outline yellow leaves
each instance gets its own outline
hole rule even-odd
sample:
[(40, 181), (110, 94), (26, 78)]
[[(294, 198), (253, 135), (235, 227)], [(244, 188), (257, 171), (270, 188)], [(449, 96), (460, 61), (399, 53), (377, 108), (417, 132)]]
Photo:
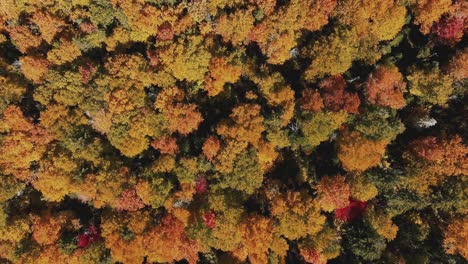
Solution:
[[(18, 102), (21, 100), (22, 96), (26, 91), (26, 86), (21, 83), (17, 82), (16, 80), (5, 75), (6, 76), (0, 76), (0, 98), (2, 98), (2, 100), (0, 100), (0, 114), (9, 104), (13, 103)], [(0, 65), (3, 66), (3, 64), (0, 60)], [(1, 123), (0, 125), (0, 132), (1, 130)]]
[(61, 19), (55, 17), (48, 13), (40, 11), (38, 11), (33, 14), (31, 21), (36, 24), (41, 32), (41, 35), (46, 42), (47, 40), (47, 43), (51, 44), (53, 39), (54, 39), (55, 35), (61, 31), (65, 25), (65, 22)]
[(388, 142), (385, 140), (374, 141), (366, 139), (358, 132), (349, 132), (345, 131), (339, 141), (338, 157), (344, 169), (348, 171), (363, 171), (369, 168), (379, 164), (380, 161), (385, 152)]
[(241, 75), (242, 69), (239, 65), (232, 65), (228, 60), (223, 57), (214, 57), (210, 60), (209, 71), (209, 75), (206, 76), (205, 81), (204, 89), (207, 91), (209, 96), (215, 96), (224, 90), (224, 84), (229, 83), (233, 83), (237, 81)]
[(300, 129), (303, 133), (303, 142), (300, 142), (301, 146), (307, 150), (317, 146), (323, 141), (329, 138), (333, 131), (339, 128), (347, 119), (348, 115), (345, 111), (333, 112), (328, 112), (323, 111), (315, 113), (306, 113), (304, 117), (299, 120)]
[(368, 38), (375, 42), (389, 40), (393, 39), (403, 26), (405, 22), (406, 10), (405, 6), (399, 4), (398, 1), (390, 0), (351, 0), (349, 1), (342, 1), (338, 8), (339, 17), (342, 22), (355, 28), (359, 37), (362, 38)]
[(357, 37), (355, 32), (349, 30), (337, 29), (330, 36), (322, 37), (313, 44), (310, 52), (312, 56), (312, 63), (306, 71), (304, 76), (308, 80), (313, 80), (324, 76), (328, 74), (331, 75), (341, 74), (350, 68), (354, 59), (357, 57), (358, 49)]
[(25, 56), (20, 58), (21, 70), (24, 76), (36, 84), (41, 82), (48, 71), (49, 66), (49, 62), (47, 60), (30, 56)]
[(317, 185), (316, 187), (318, 195), (318, 201), (322, 210), (327, 211), (331, 211), (342, 208), (346, 207), (349, 203), (349, 198), (351, 193), (349, 185), (345, 181), (345, 177), (338, 175), (333, 177), (327, 176), (323, 177)]
[(41, 217), (37, 216), (33, 218), (32, 232), (32, 236), (41, 246), (54, 244), (59, 238), (62, 226), (64, 225), (67, 219), (65, 214), (58, 215), (53, 217), (50, 213), (42, 216)]
[(452, 0), (417, 0), (414, 8), (415, 16), (415, 24), (420, 25), (420, 31), (425, 34), (428, 34), (434, 22), (438, 21), (441, 16), (445, 13), (451, 11), (452, 5)]
[(254, 18), (252, 14), (252, 10), (241, 10), (229, 15), (223, 15), (217, 20), (216, 25), (215, 32), (223, 37), (224, 42), (230, 42), (234, 45), (238, 45), (243, 43), (246, 39), (252, 27), (254, 22)]
[(46, 146), (52, 139), (47, 132), (40, 127), (33, 124), (24, 117), (20, 109), (15, 106), (9, 106), (4, 112), (2, 122), (3, 127), (1, 132), (8, 132), (4, 137), (0, 139), (0, 149), (2, 149), (2, 155), (0, 155), (0, 167), (4, 174), (12, 174), (17, 178), (24, 181), (30, 177), (29, 168), (32, 162), (39, 161), (45, 151)]
[(275, 232), (291, 240), (297, 239), (309, 235), (315, 235), (321, 230), (325, 221), (325, 217), (320, 214), (320, 207), (317, 201), (304, 193), (288, 191), (290, 192), (279, 194), (275, 194), (272, 198), (272, 203), (271, 208), (273, 216), (278, 219), (278, 223), (275, 227)]
[(159, 52), (159, 56), (162, 63), (164, 64), (165, 70), (172, 74), (177, 80), (186, 80), (190, 82), (203, 82), (205, 75), (208, 71), (211, 55), (204, 45), (202, 36), (191, 36), (185, 41), (180, 40), (172, 43), (167, 46), (163, 46)]
[(449, 97), (453, 92), (453, 85), (452, 87), (453, 80), (450, 76), (441, 72), (438, 67), (430, 69), (413, 69), (413, 72), (407, 78), (409, 81), (410, 86), (409, 87), (410, 93), (420, 98), (424, 102), (432, 104), (436, 104), (442, 106), (447, 106), (447, 101)]
[(3, 241), (7, 241), (15, 243), (17, 243), (22, 240), (25, 236), (31, 232), (30, 224), (30, 220), (26, 217), (18, 219), (16, 219), (12, 221), (8, 224), (6, 226), (0, 227), (0, 241), (2, 241), (0, 244), (4, 243)]
[(225, 120), (220, 123), (217, 128), (217, 132), (220, 136), (224, 136), (231, 139), (242, 142), (247, 142), (251, 144), (257, 148), (262, 136), (262, 132), (265, 131), (265, 127), (263, 125), (263, 116), (260, 115), (260, 106), (253, 104), (242, 104), (233, 108), (232, 112), (229, 120)]
[(370, 180), (366, 179), (366, 175), (352, 175), (347, 179), (350, 187), (351, 193), (350, 193), (353, 198), (360, 201), (367, 201), (377, 196), (378, 194), (378, 190), (377, 188)]
[(384, 237), (389, 241), (390, 241), (396, 238), (398, 230), (398, 226), (394, 225), (392, 221), (392, 217), (389, 215), (383, 212), (378, 212), (374, 210), (371, 210), (366, 216), (366, 217), (370, 224), (375, 230), (379, 235)]
[(60, 46), (56, 48), (50, 50), (47, 54), (47, 58), (49, 62), (56, 65), (60, 65), (71, 62), (80, 56), (81, 56), (81, 50), (75, 45), (71, 42), (66, 40), (62, 40)]
[(41, 45), (42, 41), (41, 37), (39, 36), (34, 35), (26, 26), (15, 26), (13, 27), (8, 29), (11, 38), (14, 44), (18, 49), (21, 53), (26, 53), (30, 50), (38, 47)]

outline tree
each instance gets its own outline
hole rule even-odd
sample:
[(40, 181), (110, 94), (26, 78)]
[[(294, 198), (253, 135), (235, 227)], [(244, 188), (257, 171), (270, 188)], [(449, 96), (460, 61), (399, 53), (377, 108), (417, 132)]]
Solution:
[(449, 97), (453, 92), (453, 85), (452, 87), (453, 80), (450, 76), (445, 74), (440, 71), (438, 67), (434, 67), (429, 69), (413, 69), (411, 75), (407, 76), (410, 85), (409, 87), (410, 93), (416, 96), (421, 100), (428, 103), (443, 106), (445, 106)]
[(304, 112), (299, 118), (298, 123), (301, 131), (303, 135), (297, 138), (297, 144), (303, 148), (304, 150), (309, 151), (320, 144), (323, 141), (327, 140), (333, 132), (341, 126), (347, 119), (348, 115), (345, 111), (335, 112), (322, 111), (316, 113)]
[(345, 181), (345, 176), (337, 175), (333, 177), (327, 176), (323, 177), (318, 183), (316, 187), (318, 195), (318, 199), (321, 209), (325, 211), (332, 211), (336, 209), (342, 208), (348, 205), (348, 200), (351, 194), (349, 185)]
[(230, 42), (234, 45), (238, 45), (243, 43), (247, 38), (254, 23), (254, 18), (252, 14), (252, 10), (240, 10), (232, 14), (228, 15), (224, 14), (225, 15), (220, 16), (216, 22), (215, 32), (223, 37), (224, 42)]
[(367, 84), (367, 98), (372, 104), (376, 104), (381, 106), (390, 107), (394, 109), (399, 109), (405, 106), (406, 102), (403, 96), (403, 92), (405, 92), (406, 88), (406, 84), (403, 80), (403, 75), (399, 72), (397, 67), (392, 65), (388, 66), (381, 66), (376, 69), (375, 72), (370, 75)]
[(338, 151), (337, 155), (344, 169), (348, 171), (363, 171), (378, 164), (386, 150), (388, 142), (387, 140), (383, 140), (375, 141), (366, 139), (360, 132), (354, 132), (344, 131), (338, 141)]
[(434, 22), (438, 21), (441, 16), (445, 13), (451, 11), (452, 7), (452, 1), (448, 0), (418, 0), (414, 6), (413, 11), (415, 14), (415, 19), (414, 23), (420, 26), (420, 31), (425, 34), (428, 34)]
[(375, 1), (369, 0), (352, 0), (348, 1), (340, 1), (337, 8), (338, 17), (341, 23), (351, 26), (357, 30), (357, 35), (362, 39), (368, 39), (373, 42), (385, 41), (393, 39), (401, 29), (405, 23), (406, 7), (397, 1), (390, 0), (392, 1), (380, 0)]
[(23, 114), (19, 107), (11, 105), (4, 110), (0, 130), (3, 135), (0, 139), (0, 146), (2, 150), (2, 154), (0, 157), (0, 167), (3, 174), (11, 174), (20, 180), (30, 180), (32, 175), (29, 170), (32, 163), (39, 161), (46, 150), (47, 145), (52, 139), (48, 132), (43, 128), (37, 125), (33, 124), (30, 120), (23, 116)]
[(220, 122), (216, 130), (219, 135), (242, 142), (247, 142), (251, 144), (257, 148), (262, 136), (261, 133), (266, 130), (263, 124), (263, 117), (260, 113), (260, 106), (253, 104), (243, 104), (233, 108), (232, 112), (229, 117), (230, 119)]
[(466, 221), (462, 218), (455, 218), (450, 221), (448, 225), (444, 231), (444, 239), (443, 243), (445, 249), (448, 254), (456, 254), (456, 253), (460, 254), (463, 258), (468, 259), (468, 252), (466, 248), (467, 238), (464, 234), (466, 234), (467, 230), (467, 226)]
[(357, 114), (360, 103), (360, 100), (357, 94), (350, 93), (345, 90), (346, 86), (346, 82), (344, 78), (340, 75), (336, 75), (323, 80), (319, 84), (320, 89), (322, 93), (323, 102), (325, 107), (330, 110), (336, 112), (343, 110), (349, 113)]
[(205, 75), (208, 71), (211, 57), (211, 55), (204, 45), (201, 36), (188, 37), (185, 41), (182, 40), (172, 43), (166, 47), (162, 47), (159, 51), (159, 57), (167, 72), (173, 75), (177, 80), (186, 80), (190, 82), (203, 82)]
[(204, 88), (208, 93), (209, 96), (215, 96), (222, 92), (226, 83), (232, 83), (236, 82), (239, 78), (241, 74), (242, 69), (239, 65), (235, 65), (224, 57), (213, 57), (210, 61), (209, 70), (209, 74), (205, 78), (205, 83)]

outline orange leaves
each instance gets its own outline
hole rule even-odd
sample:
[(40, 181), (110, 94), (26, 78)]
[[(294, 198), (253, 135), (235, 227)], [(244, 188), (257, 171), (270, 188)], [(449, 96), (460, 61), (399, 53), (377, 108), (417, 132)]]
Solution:
[(163, 90), (159, 95), (154, 105), (154, 107), (160, 110), (166, 118), (167, 122), (167, 126), (170, 132), (178, 132), (183, 135), (186, 135), (197, 129), (199, 125), (203, 120), (201, 113), (197, 109), (197, 105), (193, 104), (181, 103), (181, 102), (185, 95), (183, 91), (176, 87), (172, 87)]
[(248, 256), (250, 262), (253, 264), (259, 263), (259, 264), (268, 262), (268, 251), (273, 241), (273, 223), (270, 219), (262, 217), (257, 215), (253, 215), (248, 217), (240, 224), (239, 231), (242, 235), (242, 242), (240, 247), (233, 252), (233, 255), (241, 260), (245, 260)]
[(172, 132), (178, 132), (183, 135), (186, 135), (197, 129), (199, 125), (203, 120), (201, 113), (197, 109), (197, 105), (193, 104), (188, 104), (179, 103), (170, 106), (166, 109), (165, 114), (168, 121), (168, 129)]
[(333, 176), (335, 177), (326, 176), (322, 178), (316, 187), (318, 194), (319, 203), (321, 207), (324, 211), (334, 211), (332, 210), (343, 208), (347, 206), (349, 202), (349, 198), (351, 194), (349, 185), (345, 181), (345, 177), (339, 175)]
[(221, 143), (220, 142), (216, 137), (212, 136), (210, 136), (204, 143), (202, 149), (203, 153), (207, 158), (210, 161), (212, 161), (219, 151), (221, 147)]
[(143, 239), (143, 244), (146, 249), (148, 261), (151, 262), (170, 262), (185, 259), (190, 263), (197, 263), (199, 247), (197, 242), (187, 237), (184, 231), (185, 227), (183, 223), (172, 215), (168, 215), (163, 219), (161, 224), (157, 226), (147, 233)]
[(32, 236), (41, 246), (55, 244), (59, 238), (62, 227), (66, 221), (66, 215), (53, 216), (49, 214), (47, 214), (41, 217), (35, 217), (33, 221), (32, 230)]
[(140, 197), (138, 197), (137, 192), (135, 188), (131, 188), (124, 190), (121, 194), (119, 198), (115, 203), (115, 208), (118, 210), (135, 211), (143, 208), (144, 204)]
[(252, 27), (254, 22), (254, 18), (252, 14), (252, 10), (241, 10), (229, 15), (224, 15), (220, 17), (217, 21), (215, 31), (216, 33), (221, 35), (226, 42), (230, 42), (234, 45), (238, 45), (243, 43), (247, 37)]
[(209, 71), (209, 75), (206, 76), (204, 89), (206, 89), (209, 96), (215, 96), (224, 90), (224, 84), (228, 83), (232, 83), (236, 82), (239, 78), (241, 74), (242, 68), (236, 65), (233, 65), (227, 60), (223, 57), (213, 57), (210, 61)]
[(445, 251), (449, 254), (459, 254), (468, 260), (468, 249), (466, 246), (468, 243), (468, 239), (467, 235), (468, 231), (468, 224), (466, 218), (462, 218), (458, 219), (456, 218), (451, 220), (450, 222), (443, 232), (444, 236), (443, 247), (444, 245)]
[(0, 167), (3, 171), (3, 173), (12, 174), (19, 179), (25, 180), (30, 178), (29, 168), (32, 162), (39, 161), (46, 149), (46, 146), (52, 139), (44, 129), (31, 123), (28, 119), (24, 117), (20, 109), (15, 106), (9, 106), (3, 113), (2, 125), (0, 128), (0, 132), (7, 133), (4, 137), (0, 139), (0, 147), (2, 150), (2, 155), (0, 155)]
[(44, 77), (47, 73), (49, 68), (49, 63), (47, 60), (30, 56), (25, 56), (20, 58), (21, 70), (24, 76), (31, 81), (36, 84), (41, 83)]
[(450, 140), (431, 137), (422, 138), (412, 142), (410, 146), (417, 155), (430, 163), (428, 169), (434, 173), (450, 175), (467, 174), (468, 172), (468, 147), (463, 144), (460, 136), (457, 135), (450, 139)]
[(393, 66), (382, 66), (377, 68), (375, 72), (369, 76), (369, 79), (367, 85), (367, 93), (368, 99), (371, 103), (393, 108), (395, 109), (399, 109), (405, 106), (406, 102), (403, 96), (403, 93), (406, 89), (406, 84), (403, 80), (403, 75), (399, 72), (397, 67)]
[(305, 89), (302, 93), (302, 97), (300, 100), (301, 105), (301, 109), (309, 111), (318, 112), (324, 107), (323, 99), (322, 98), (319, 92), (316, 91), (312, 89)]
[(374, 141), (366, 139), (365, 137), (358, 132), (354, 132), (344, 131), (341, 137), (338, 141), (339, 145), (338, 152), (338, 157), (344, 169), (348, 171), (363, 171), (378, 164), (385, 152), (388, 142), (385, 140)]
[(260, 115), (260, 106), (253, 104), (243, 104), (235, 107), (230, 115), (230, 119), (220, 123), (217, 128), (217, 133), (222, 136), (223, 136), (240, 141), (247, 142), (257, 147), (260, 141), (262, 132), (266, 129), (263, 125), (263, 116)]
[(31, 21), (36, 24), (41, 32), (41, 36), (50, 44), (51, 44), (53, 39), (54, 39), (55, 35), (61, 31), (65, 25), (65, 22), (61, 19), (55, 17), (48, 13), (40, 11), (38, 11), (33, 14)]
[(35, 35), (25, 26), (15, 26), (13, 27), (8, 29), (10, 36), (13, 41), (13, 42), (20, 52), (25, 53), (27, 53), (30, 49), (39, 47), (41, 45), (42, 41), (41, 37)]
[(428, 34), (434, 22), (438, 21), (441, 16), (445, 13), (451, 11), (452, 5), (452, 0), (417, 0), (414, 10), (415, 14), (415, 24), (420, 25), (420, 31), (425, 34)]
[(153, 141), (151, 144), (152, 147), (159, 150), (162, 154), (169, 154), (176, 155), (179, 150), (176, 138), (172, 137), (164, 136), (158, 140)]

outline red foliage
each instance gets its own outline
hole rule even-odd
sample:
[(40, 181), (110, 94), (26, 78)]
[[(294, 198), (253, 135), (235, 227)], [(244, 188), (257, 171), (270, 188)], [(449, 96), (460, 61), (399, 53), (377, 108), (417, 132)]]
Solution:
[(354, 220), (362, 216), (366, 209), (367, 203), (368, 202), (364, 202), (356, 200), (351, 199), (349, 204), (345, 207), (340, 209), (335, 209), (335, 217), (340, 220), (342, 221), (346, 221), (346, 222)]
[(211, 229), (215, 227), (216, 225), (216, 214), (215, 216), (214, 212), (208, 212), (203, 214), (202, 219), (206, 226)]
[(169, 22), (165, 22), (159, 26), (157, 36), (159, 40), (172, 40), (174, 36), (174, 30)]
[(81, 81), (83, 84), (87, 84), (91, 81), (93, 77), (96, 72), (96, 68), (93, 64), (89, 63), (86, 64), (79, 67), (79, 71), (81, 75)]
[(195, 188), (196, 192), (197, 193), (201, 194), (207, 192), (208, 187), (208, 183), (206, 177), (200, 176), (202, 177), (198, 177), (197, 179)]
[(453, 17), (445, 17), (440, 20), (432, 27), (432, 33), (442, 42), (450, 45), (454, 45), (462, 39), (464, 32), (465, 25), (463, 17), (451, 16)]
[(89, 245), (102, 238), (100, 234), (100, 231), (95, 226), (91, 226), (91, 227), (84, 232), (84, 233), (79, 235), (78, 238), (77, 246), (83, 248), (88, 246)]
[(360, 100), (357, 94), (349, 92), (345, 90), (346, 86), (346, 82), (344, 78), (340, 75), (335, 75), (321, 81), (319, 85), (322, 91), (322, 96), (325, 107), (331, 110), (336, 112), (341, 110), (345, 110), (346, 112), (353, 113), (357, 114), (360, 103)]

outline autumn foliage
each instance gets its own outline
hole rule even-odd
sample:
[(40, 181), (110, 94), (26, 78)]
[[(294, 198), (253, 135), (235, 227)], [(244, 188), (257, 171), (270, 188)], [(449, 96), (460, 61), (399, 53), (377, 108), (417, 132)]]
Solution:
[(453, 0), (0, 0), (0, 263), (95, 264), (126, 263), (248, 263), (257, 264), (316, 263), (467, 263), (467, 240), (468, 133), (467, 116), (468, 50), (466, 46), (468, 11), (467, 1)]

